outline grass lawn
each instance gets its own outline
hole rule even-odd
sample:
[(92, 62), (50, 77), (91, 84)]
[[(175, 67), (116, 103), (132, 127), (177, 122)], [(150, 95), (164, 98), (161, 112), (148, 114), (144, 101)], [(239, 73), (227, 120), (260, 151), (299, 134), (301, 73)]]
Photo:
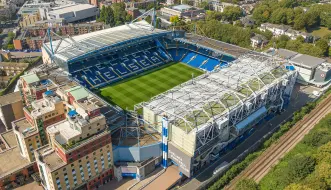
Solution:
[(317, 36), (322, 37), (328, 34), (331, 34), (331, 30), (327, 29), (329, 28), (323, 27), (320, 27), (313, 29), (310, 31), (308, 32), (310, 32), (314, 35)]
[(111, 103), (116, 104), (124, 109), (134, 110), (134, 105), (142, 102), (147, 101), (151, 98), (176, 86), (191, 79), (193, 73), (195, 77), (203, 74), (203, 71), (193, 68), (183, 63), (177, 63), (173, 64), (169, 64), (164, 67), (155, 69), (141, 74), (120, 82), (111, 85), (100, 89), (100, 95), (107, 101)]

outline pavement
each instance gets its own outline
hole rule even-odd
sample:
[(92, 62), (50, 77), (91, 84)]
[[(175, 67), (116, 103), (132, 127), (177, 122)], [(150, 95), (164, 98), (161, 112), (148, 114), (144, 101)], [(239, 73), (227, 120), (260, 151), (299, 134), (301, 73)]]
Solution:
[(229, 163), (236, 158), (243, 152), (274, 128), (290, 117), (292, 113), (298, 110), (308, 102), (316, 98), (312, 93), (314, 90), (318, 90), (318, 88), (310, 86), (305, 86), (296, 84), (294, 88), (289, 106), (285, 110), (282, 114), (276, 116), (269, 121), (256, 128), (254, 133), (243, 142), (237, 146), (234, 150), (221, 157), (215, 162), (207, 167), (203, 170), (187, 183), (179, 189), (184, 190), (191, 190), (196, 189), (213, 176), (213, 172), (216, 167), (225, 161)]

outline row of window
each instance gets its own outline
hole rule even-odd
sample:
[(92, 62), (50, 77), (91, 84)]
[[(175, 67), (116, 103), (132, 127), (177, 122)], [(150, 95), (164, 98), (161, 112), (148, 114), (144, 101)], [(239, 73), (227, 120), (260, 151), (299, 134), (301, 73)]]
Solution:
[[(77, 174), (75, 169), (72, 169), (71, 171), (74, 183), (73, 186), (77, 186), (78, 185), (77, 178)], [(86, 166), (88, 175), (88, 179), (92, 178), (91, 165), (90, 161), (87, 161)], [(93, 160), (93, 165), (95, 173), (97, 174), (99, 173), (98, 162), (96, 156)], [(82, 181), (85, 181), (85, 177), (84, 172), (83, 165), (79, 165), (79, 173)], [(66, 189), (70, 189), (70, 185), (68, 177), (68, 173), (65, 173), (64, 175), (65, 185)], [(107, 153), (108, 168), (111, 167), (111, 154), (109, 150)], [(100, 158), (101, 160), (101, 167), (103, 171), (105, 168), (105, 163), (103, 154), (102, 153)], [(57, 177), (56, 180), (57, 189), (62, 190), (61, 182), (60, 181), (59, 177)], [(64, 168), (63, 167), (63, 171), (65, 171), (68, 169)], [(74, 165), (75, 164), (71, 164), (72, 168)], [(56, 176), (59, 173), (55, 173)], [(88, 155), (86, 158), (88, 159)]]

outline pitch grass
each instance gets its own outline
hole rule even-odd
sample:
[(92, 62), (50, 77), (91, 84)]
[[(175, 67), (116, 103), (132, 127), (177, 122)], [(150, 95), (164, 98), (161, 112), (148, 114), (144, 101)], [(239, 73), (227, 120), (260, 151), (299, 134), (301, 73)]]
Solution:
[(203, 71), (197, 69), (189, 66), (183, 63), (173, 63), (143, 73), (125, 80), (100, 89), (100, 95), (107, 101), (128, 110), (133, 110), (134, 106), (135, 105), (144, 101), (147, 101), (153, 97), (191, 79), (193, 73), (194, 77), (203, 74)]

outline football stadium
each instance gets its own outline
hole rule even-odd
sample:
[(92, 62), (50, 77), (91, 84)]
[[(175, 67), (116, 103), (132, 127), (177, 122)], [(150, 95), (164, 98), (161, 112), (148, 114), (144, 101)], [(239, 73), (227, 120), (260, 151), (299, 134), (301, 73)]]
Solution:
[[(44, 44), (42, 50), (44, 63), (55, 64), (61, 68), (71, 79), (97, 95), (116, 109), (121, 111), (110, 119), (125, 117), (124, 122), (116, 126), (111, 126), (114, 155), (114, 160), (119, 168), (119, 174), (114, 175), (129, 176), (142, 179), (144, 175), (139, 168), (142, 164), (156, 158), (155, 166), (160, 165), (166, 168), (170, 164), (176, 165), (181, 175), (190, 177), (244, 140), (260, 125), (288, 105), (297, 74), (293, 66), (285, 60), (265, 55), (232, 45), (197, 35), (174, 30), (170, 31), (155, 28), (143, 20), (95, 32), (48, 42)], [(124, 163), (140, 163), (133, 168)]]

